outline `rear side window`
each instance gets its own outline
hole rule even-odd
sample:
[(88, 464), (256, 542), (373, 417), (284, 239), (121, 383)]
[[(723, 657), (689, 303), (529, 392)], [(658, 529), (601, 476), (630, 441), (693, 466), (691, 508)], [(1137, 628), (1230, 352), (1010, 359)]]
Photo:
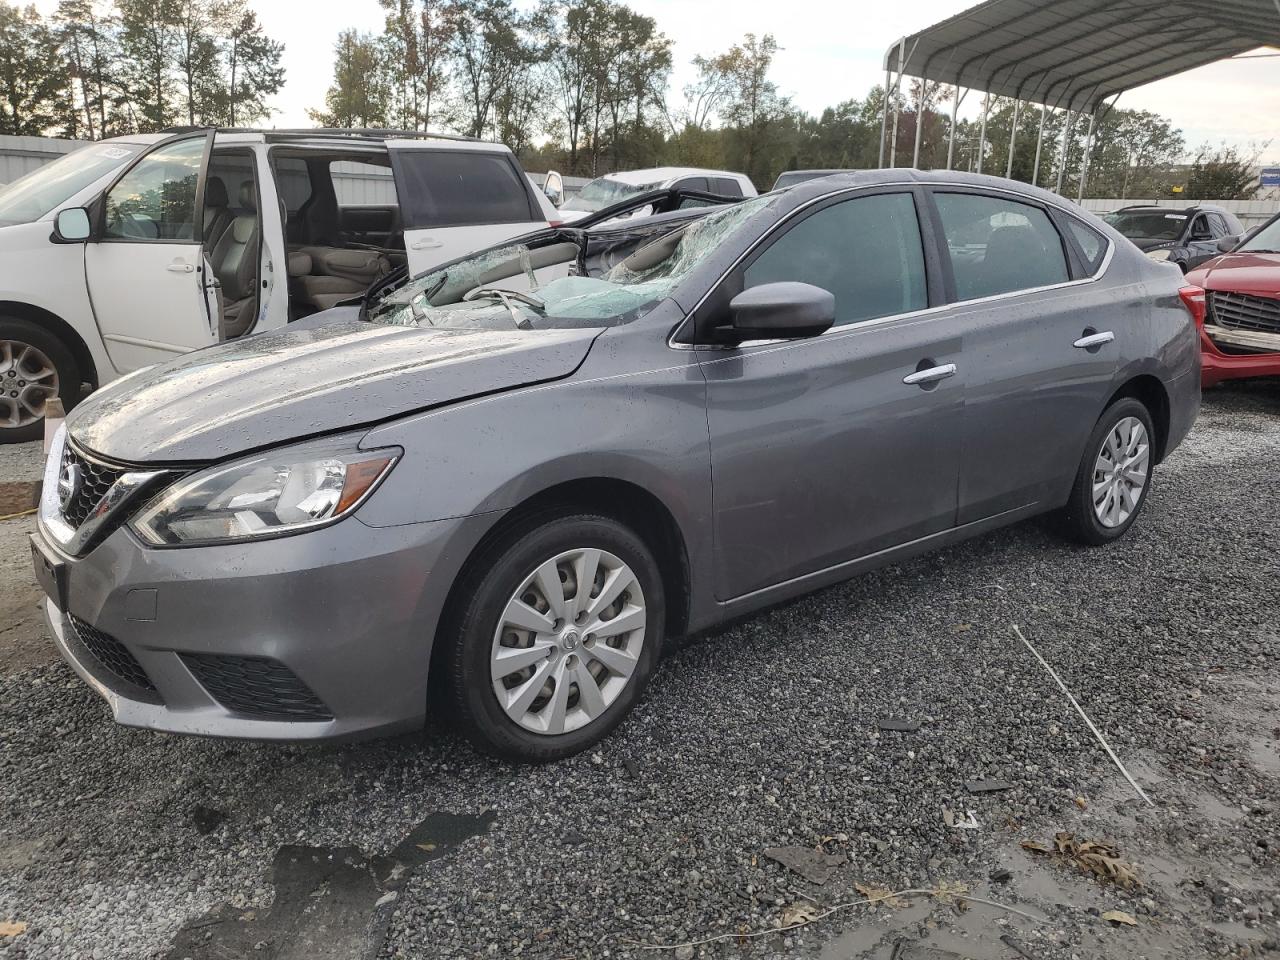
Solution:
[(935, 197), (949, 254), (959, 300), (970, 300), (1066, 282), (1070, 277), (1061, 238), (1046, 212), (1040, 208), (1002, 197), (968, 194), (936, 193)]
[(740, 183), (736, 180), (731, 178), (716, 178), (712, 181), (713, 185), (712, 192), (720, 196), (731, 198), (740, 198), (744, 196)]
[(1107, 241), (1103, 236), (1091, 227), (1069, 216), (1066, 220), (1067, 228), (1078, 247), (1085, 264), (1087, 275), (1092, 276), (1099, 270), (1104, 259), (1107, 249)]
[(776, 282), (797, 281), (811, 284), (832, 292), (836, 299), (836, 325), (843, 325), (925, 309), (928, 303), (923, 248), (914, 200), (909, 193), (896, 193), (853, 198), (819, 210), (795, 225), (767, 248), (745, 271), (745, 288)]
[(679, 181), (676, 186), (683, 189), (704, 192), (709, 192), (709, 187), (707, 178), (703, 177), (691, 177)]
[(413, 149), (392, 150), (392, 161), (404, 224), (407, 229), (487, 224), (532, 222), (535, 218), (525, 181), (507, 154), (489, 154), (476, 151), (444, 151)]

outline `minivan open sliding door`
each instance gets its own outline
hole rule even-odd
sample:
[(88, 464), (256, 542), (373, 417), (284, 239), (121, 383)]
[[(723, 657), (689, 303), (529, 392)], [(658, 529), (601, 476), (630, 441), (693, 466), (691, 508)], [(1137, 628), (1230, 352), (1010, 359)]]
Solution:
[(124, 373), (218, 341), (217, 314), (210, 307), (209, 272), (202, 247), (205, 180), (213, 137), (213, 130), (165, 139), (137, 158), (103, 194), (96, 206), (94, 232), (85, 249), (86, 283), (96, 319), (113, 366)]

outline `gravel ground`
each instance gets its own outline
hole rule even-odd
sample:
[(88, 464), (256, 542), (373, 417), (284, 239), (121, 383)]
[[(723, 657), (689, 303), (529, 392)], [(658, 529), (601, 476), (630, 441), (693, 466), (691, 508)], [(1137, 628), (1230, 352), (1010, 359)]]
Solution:
[[(293, 747), (182, 739), (114, 727), (101, 701), (58, 662), (0, 661), (0, 920), (27, 924), (25, 934), (0, 939), (0, 957), (316, 957), (344, 953), (374, 957), (650, 957), (644, 946), (671, 945), (669, 956), (948, 959), (1253, 956), (1280, 950), (1280, 670), (1280, 566), (1275, 543), (1280, 524), (1280, 385), (1259, 383), (1211, 392), (1194, 435), (1161, 470), (1145, 514), (1126, 541), (1102, 551), (1069, 547), (1032, 522), (822, 592), (691, 643), (664, 661), (634, 717), (595, 753), (534, 770), (482, 760), (444, 732), (350, 747)], [(1020, 840), (1048, 841), (1061, 829), (1081, 840), (1109, 839), (1142, 883), (1129, 891), (1019, 847)], [(1011, 631), (1014, 622), (1057, 670), (1155, 803), (1139, 801), (1046, 673)], [(684, 947), (685, 941), (754, 932), (882, 890), (937, 890), (890, 905), (850, 907), (804, 929)], [(30, 590), (22, 520), (0, 525), (0, 591)], [(765, 849), (820, 846), (829, 880), (817, 884), (770, 860)], [(1009, 790), (971, 795), (965, 781), (1003, 779)], [(883, 718), (921, 722), (916, 732), (878, 732)], [(1109, 909), (1132, 915), (1136, 928), (1103, 920)]]

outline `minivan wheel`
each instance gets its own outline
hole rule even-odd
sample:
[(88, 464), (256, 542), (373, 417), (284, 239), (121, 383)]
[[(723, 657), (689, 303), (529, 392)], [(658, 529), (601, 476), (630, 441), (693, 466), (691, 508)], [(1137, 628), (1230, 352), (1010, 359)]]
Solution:
[(514, 529), (490, 547), (471, 567), (477, 574), (462, 586), (464, 599), (451, 628), (453, 634), (446, 669), (449, 701), (462, 732), (480, 749), (509, 760), (544, 763), (570, 756), (591, 747), (615, 728), (636, 703), (653, 669), (662, 638), (665, 610), (661, 577), (651, 551), (631, 530), (609, 517), (579, 514), (539, 519)]
[(1072, 538), (1089, 545), (1102, 545), (1118, 539), (1126, 533), (1140, 514), (1150, 489), (1155, 453), (1153, 446), (1155, 431), (1147, 408), (1137, 399), (1125, 398), (1110, 406), (1100, 419), (1089, 440), (1067, 505), (1061, 515), (1065, 532)]
[(0, 316), (0, 444), (37, 440), (42, 436), (45, 405), (49, 399), (60, 397), (68, 408), (79, 398), (80, 374), (73, 355), (58, 338), (44, 328), (23, 319)]

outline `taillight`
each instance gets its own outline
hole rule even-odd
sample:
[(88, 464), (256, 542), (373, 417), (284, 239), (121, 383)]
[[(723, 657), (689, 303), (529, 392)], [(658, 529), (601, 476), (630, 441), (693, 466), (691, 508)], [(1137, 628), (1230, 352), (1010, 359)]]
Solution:
[(1207, 307), (1206, 291), (1198, 286), (1187, 284), (1180, 289), (1179, 294), (1184, 304), (1199, 327), (1203, 327), (1206, 321)]

